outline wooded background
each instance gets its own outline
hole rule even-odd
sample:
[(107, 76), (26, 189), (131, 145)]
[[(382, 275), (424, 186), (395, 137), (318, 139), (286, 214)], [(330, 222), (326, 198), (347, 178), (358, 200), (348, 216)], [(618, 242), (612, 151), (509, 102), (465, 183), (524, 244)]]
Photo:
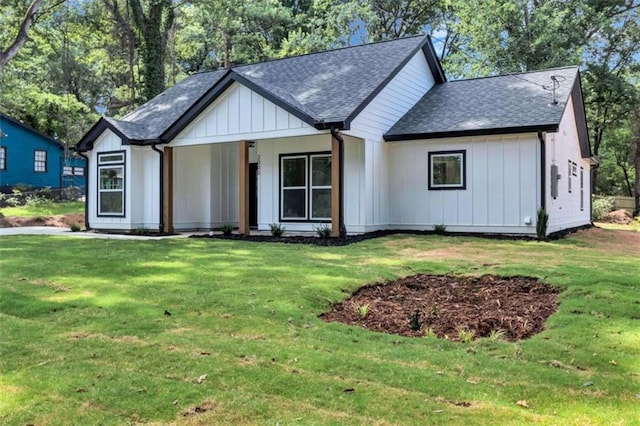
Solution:
[(601, 165), (597, 172), (596, 193), (637, 197), (640, 190), (640, 93), (640, 0), (216, 0), (0, 0), (0, 111), (72, 145), (95, 123), (101, 113), (118, 118), (188, 75), (200, 71), (423, 33), (431, 35), (449, 80), (579, 64), (581, 68), (592, 152), (600, 158)]

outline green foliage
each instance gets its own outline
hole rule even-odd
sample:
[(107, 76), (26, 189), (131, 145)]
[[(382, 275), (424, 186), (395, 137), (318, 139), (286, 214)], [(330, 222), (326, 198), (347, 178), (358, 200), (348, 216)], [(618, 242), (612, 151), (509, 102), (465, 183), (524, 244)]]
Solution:
[(541, 241), (545, 240), (547, 236), (547, 232), (549, 216), (544, 208), (540, 208), (537, 210), (536, 225), (536, 232), (538, 240)]
[(220, 231), (221, 231), (223, 235), (228, 236), (232, 234), (234, 228), (233, 225), (229, 224), (224, 224), (220, 227)]
[(145, 235), (149, 235), (151, 232), (149, 228), (141, 226), (136, 228), (133, 233), (136, 235), (145, 236)]
[(592, 205), (592, 217), (594, 221), (601, 220), (607, 213), (611, 212), (614, 208), (615, 197), (606, 197), (597, 196), (593, 198)]
[(78, 232), (82, 230), (82, 226), (76, 223), (72, 223), (70, 227), (71, 232)]
[(278, 223), (273, 223), (269, 225), (272, 236), (276, 237), (280, 237), (285, 233), (286, 229), (285, 227)]
[(436, 234), (444, 234), (446, 231), (446, 225), (442, 224), (437, 224), (433, 226), (433, 229)]
[(313, 225), (313, 230), (317, 233), (318, 237), (323, 238), (329, 238), (331, 237), (332, 229), (330, 225), (326, 224), (320, 224), (318, 225)]
[(462, 326), (458, 326), (456, 329), (458, 336), (458, 337), (462, 343), (469, 343), (473, 341), (475, 337), (475, 330), (469, 330)]
[(76, 202), (56, 202), (37, 207), (19, 206), (11, 206), (2, 208), (2, 213), (8, 217), (27, 217), (46, 216), (62, 214), (82, 214), (84, 211), (84, 202), (74, 201)]
[(357, 304), (353, 306), (355, 310), (361, 318), (365, 318), (369, 315), (370, 305), (368, 304)]

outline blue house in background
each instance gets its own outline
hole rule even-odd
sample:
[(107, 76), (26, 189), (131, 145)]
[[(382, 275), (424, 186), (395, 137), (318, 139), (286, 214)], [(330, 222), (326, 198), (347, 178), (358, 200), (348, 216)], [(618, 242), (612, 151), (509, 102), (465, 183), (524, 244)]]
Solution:
[(38, 188), (50, 187), (55, 189), (59, 188), (76, 187), (85, 188), (85, 159), (67, 151), (65, 156), (65, 145), (50, 137), (0, 112), (0, 192), (9, 192), (17, 185)]

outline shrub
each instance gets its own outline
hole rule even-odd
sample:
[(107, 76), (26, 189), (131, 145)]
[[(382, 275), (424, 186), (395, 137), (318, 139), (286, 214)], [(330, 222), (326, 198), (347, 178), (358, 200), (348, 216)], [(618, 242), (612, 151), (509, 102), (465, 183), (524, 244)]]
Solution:
[(320, 238), (329, 238), (331, 235), (332, 230), (331, 226), (330, 226), (326, 224), (320, 224), (322, 225), (313, 226), (314, 231), (317, 233)]
[(76, 223), (74, 223), (70, 225), (70, 228), (71, 232), (78, 232), (82, 229), (80, 225)]
[(228, 236), (232, 234), (233, 229), (233, 225), (229, 224), (223, 224), (220, 228), (221, 231), (223, 235)]
[(146, 227), (139, 227), (134, 230), (134, 234), (137, 235), (149, 235), (150, 233), (150, 229)]
[(537, 212), (536, 231), (538, 240), (542, 240), (546, 239), (548, 223), (549, 216), (544, 208), (538, 208)]
[(433, 229), (436, 234), (444, 234), (446, 231), (446, 225), (442, 224), (438, 224), (434, 225)]
[(366, 318), (369, 312), (370, 306), (369, 304), (358, 304), (354, 306), (354, 307), (356, 311), (359, 315), (362, 318)]
[(275, 237), (279, 237), (283, 235), (286, 229), (285, 227), (280, 224), (277, 223), (273, 223), (269, 225), (271, 234)]
[(594, 197), (592, 204), (592, 208), (593, 220), (601, 220), (607, 213), (611, 212), (614, 208), (614, 204), (615, 198), (613, 197)]

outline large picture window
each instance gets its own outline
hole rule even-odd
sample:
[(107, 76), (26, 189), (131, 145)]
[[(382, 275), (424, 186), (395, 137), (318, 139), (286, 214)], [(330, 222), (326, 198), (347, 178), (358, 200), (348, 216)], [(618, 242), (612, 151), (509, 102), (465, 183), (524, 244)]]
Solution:
[(106, 153), (98, 154), (98, 216), (125, 216), (125, 152)]
[(459, 151), (451, 151), (429, 152), (428, 169), (428, 186), (430, 190), (466, 189), (466, 151), (461, 150)]
[(47, 152), (43, 150), (35, 150), (34, 153), (34, 172), (43, 172), (43, 173), (47, 171)]
[(281, 203), (280, 208), (282, 221), (328, 221), (331, 217), (331, 155), (327, 153), (313, 154), (282, 155), (280, 160), (281, 182)]

